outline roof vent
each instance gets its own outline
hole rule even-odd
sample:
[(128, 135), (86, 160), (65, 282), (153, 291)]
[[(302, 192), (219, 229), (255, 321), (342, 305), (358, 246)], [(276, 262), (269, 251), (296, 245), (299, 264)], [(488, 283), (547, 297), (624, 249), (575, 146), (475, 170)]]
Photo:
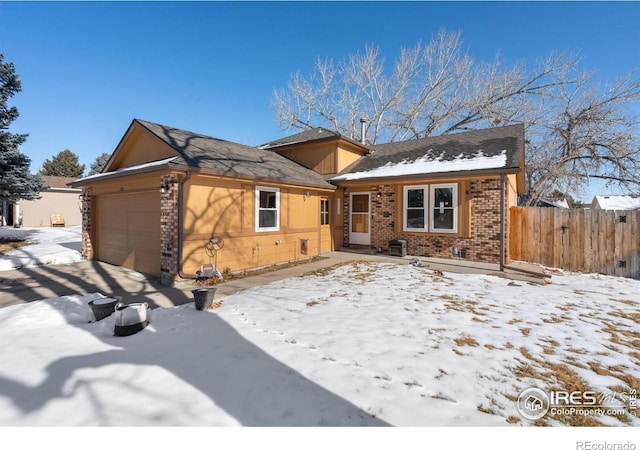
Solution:
[(364, 145), (366, 144), (366, 122), (367, 122), (365, 118), (361, 118), (360, 120), (361, 126), (361, 132), (360, 143)]

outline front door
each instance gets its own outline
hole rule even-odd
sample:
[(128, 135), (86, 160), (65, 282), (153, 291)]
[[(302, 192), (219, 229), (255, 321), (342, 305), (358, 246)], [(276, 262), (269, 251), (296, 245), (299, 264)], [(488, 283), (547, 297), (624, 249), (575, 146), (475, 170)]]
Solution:
[(349, 240), (350, 244), (367, 245), (371, 245), (370, 232), (370, 193), (350, 193), (350, 227)]

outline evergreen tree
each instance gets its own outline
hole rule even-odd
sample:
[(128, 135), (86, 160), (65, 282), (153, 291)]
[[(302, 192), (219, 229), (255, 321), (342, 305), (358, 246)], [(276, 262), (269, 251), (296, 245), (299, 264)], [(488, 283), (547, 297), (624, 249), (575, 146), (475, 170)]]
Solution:
[(66, 149), (55, 155), (51, 160), (47, 159), (43, 164), (43, 167), (39, 174), (49, 176), (56, 176), (76, 178), (82, 178), (85, 168), (84, 164), (80, 165), (79, 162), (78, 156), (68, 149)]
[(95, 161), (91, 164), (90, 169), (88, 176), (89, 176), (101, 173), (102, 169), (104, 168), (110, 157), (110, 154), (106, 153), (102, 153), (101, 155), (97, 157)]
[(20, 152), (18, 148), (27, 138), (27, 134), (13, 134), (8, 131), (10, 125), (19, 115), (16, 107), (9, 108), (7, 104), (9, 98), (13, 97), (16, 93), (21, 91), (21, 83), (19, 78), (16, 74), (14, 63), (4, 63), (4, 55), (0, 52), (0, 201), (5, 200), (15, 202), (22, 199), (29, 200), (39, 198), (39, 192), (47, 187), (39, 176), (30, 174), (29, 170), (31, 161), (28, 157)]

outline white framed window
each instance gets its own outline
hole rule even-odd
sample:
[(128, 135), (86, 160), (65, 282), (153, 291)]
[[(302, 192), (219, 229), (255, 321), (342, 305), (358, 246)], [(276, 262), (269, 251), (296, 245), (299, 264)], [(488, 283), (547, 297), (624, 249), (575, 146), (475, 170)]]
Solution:
[(457, 214), (458, 210), (457, 206), (458, 202), (457, 184), (435, 184), (430, 186), (430, 201), (431, 205), (430, 216), (430, 231), (448, 233), (457, 233)]
[(428, 231), (428, 204), (429, 188), (426, 184), (419, 186), (404, 186), (404, 216), (403, 227), (404, 231)]
[(280, 188), (256, 186), (255, 191), (256, 195), (255, 202), (256, 205), (255, 212), (256, 223), (255, 228), (256, 232), (267, 231), (279, 231), (280, 201)]
[(328, 225), (330, 224), (329, 219), (329, 210), (330, 212), (329, 203), (329, 199), (327, 198), (321, 198), (320, 203), (320, 224), (323, 225)]

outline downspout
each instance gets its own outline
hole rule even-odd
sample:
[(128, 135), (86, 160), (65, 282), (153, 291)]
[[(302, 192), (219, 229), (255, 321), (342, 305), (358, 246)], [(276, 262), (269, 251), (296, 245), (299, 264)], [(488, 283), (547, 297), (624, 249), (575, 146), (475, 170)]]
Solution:
[(505, 174), (501, 172), (500, 179), (500, 241), (500, 254), (499, 263), (501, 272), (505, 272), (505, 244), (504, 240), (505, 236), (505, 190), (506, 186), (505, 179)]
[(197, 274), (185, 274), (182, 269), (183, 267), (183, 240), (184, 194), (184, 187), (191, 177), (192, 173), (190, 170), (186, 170), (186, 176), (180, 182), (178, 197), (178, 241), (177, 245), (178, 257), (178, 275), (184, 279), (196, 279), (198, 278)]

